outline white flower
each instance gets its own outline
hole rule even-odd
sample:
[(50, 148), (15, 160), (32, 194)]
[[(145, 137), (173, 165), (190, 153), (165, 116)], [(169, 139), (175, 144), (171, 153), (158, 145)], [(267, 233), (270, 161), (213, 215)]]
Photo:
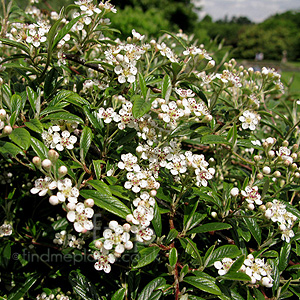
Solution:
[(79, 195), (79, 191), (76, 187), (72, 187), (72, 183), (71, 179), (67, 178), (63, 179), (60, 179), (57, 183), (57, 187), (59, 191), (57, 194), (57, 196), (60, 202), (65, 202), (65, 201), (67, 198), (69, 202), (73, 203), (77, 203), (77, 199)]
[(241, 192), (241, 193), (245, 198), (246, 201), (251, 204), (256, 203), (254, 204), (260, 205), (264, 202), (261, 201), (261, 196), (258, 192), (258, 188), (257, 186), (253, 186), (253, 187), (248, 186), (245, 188), (245, 192), (243, 189)]
[(97, 114), (97, 117), (101, 119), (104, 119), (104, 123), (111, 123), (112, 120), (116, 119), (117, 114), (118, 113), (114, 112), (114, 109), (110, 107), (105, 110), (104, 108), (100, 108)]
[(127, 169), (125, 170), (130, 171), (139, 172), (140, 171), (140, 167), (137, 163), (137, 157), (131, 154), (132, 153), (126, 153), (128, 154), (123, 154), (122, 153), (121, 158), (123, 160), (118, 163), (118, 167), (121, 169)]
[(57, 186), (57, 182), (52, 180), (50, 177), (45, 177), (44, 179), (42, 178), (35, 180), (35, 187), (34, 187), (29, 191), (33, 194), (39, 194), (39, 196), (43, 196), (47, 194), (48, 190), (52, 190), (56, 188)]
[(74, 227), (77, 232), (83, 232), (83, 233), (89, 230), (93, 229), (93, 223), (89, 219), (93, 217), (94, 212), (92, 208), (91, 207), (87, 207), (82, 203), (77, 203), (76, 206), (75, 210), (68, 211), (67, 218), (70, 222), (74, 222)]
[(243, 115), (239, 117), (239, 119), (242, 123), (242, 128), (245, 129), (255, 130), (257, 125), (258, 125), (260, 118), (260, 116), (255, 113), (248, 110), (247, 109), (244, 113), (243, 111)]
[(116, 259), (114, 255), (110, 253), (106, 249), (102, 248), (101, 247), (100, 251), (95, 251), (93, 255), (94, 259), (98, 260), (97, 261), (94, 265), (95, 269), (98, 270), (102, 270), (106, 273), (109, 273), (111, 270), (111, 265), (109, 265), (114, 263)]
[(61, 133), (61, 138), (59, 142), (56, 146), (56, 149), (59, 151), (63, 151), (65, 147), (66, 148), (69, 150), (73, 149), (75, 144), (77, 140), (77, 137), (73, 135), (70, 135), (70, 132), (66, 130)]
[(4, 223), (4, 224), (0, 226), (0, 237), (6, 236), (10, 236), (12, 233), (12, 225), (7, 223)]
[(218, 274), (221, 276), (226, 274), (234, 262), (232, 259), (228, 258), (223, 258), (222, 261), (218, 261), (214, 262), (214, 267), (218, 270)]
[(135, 80), (135, 76), (137, 73), (137, 68), (134, 66), (130, 64), (124, 64), (123, 66), (119, 65), (114, 68), (115, 73), (118, 75), (119, 75), (118, 78), (119, 83), (125, 83), (126, 81), (130, 83), (133, 83)]

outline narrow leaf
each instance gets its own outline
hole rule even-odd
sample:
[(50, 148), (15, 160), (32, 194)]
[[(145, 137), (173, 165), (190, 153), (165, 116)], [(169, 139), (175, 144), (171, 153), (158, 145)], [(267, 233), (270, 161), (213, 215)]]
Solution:
[(213, 231), (224, 230), (232, 228), (233, 227), (229, 224), (218, 222), (211, 222), (213, 223), (208, 223), (203, 225), (197, 226), (199, 227), (194, 228), (188, 232), (188, 234), (197, 233), (202, 233), (209, 232)]
[(160, 250), (160, 248), (156, 246), (151, 247), (145, 248), (140, 251), (139, 250), (139, 255), (137, 260), (137, 264), (133, 267), (136, 268), (140, 268), (145, 266), (149, 264), (155, 260)]
[(80, 139), (80, 156), (82, 161), (84, 161), (90, 147), (93, 137), (92, 131), (89, 127), (85, 126), (82, 132)]

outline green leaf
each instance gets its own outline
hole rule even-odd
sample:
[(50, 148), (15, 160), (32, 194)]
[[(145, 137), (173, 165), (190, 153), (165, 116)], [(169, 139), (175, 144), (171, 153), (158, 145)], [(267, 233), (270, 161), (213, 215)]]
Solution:
[(47, 119), (54, 120), (61, 120), (73, 122), (76, 122), (80, 124), (84, 124), (83, 120), (79, 117), (75, 115), (68, 112), (57, 112), (59, 113), (54, 113), (47, 116), (42, 120), (49, 120)]
[(241, 254), (241, 250), (235, 245), (225, 245), (218, 248), (213, 252), (207, 265), (208, 267), (213, 265), (215, 261), (217, 261), (221, 260), (226, 257), (233, 258), (234, 258), (240, 255)]
[(39, 277), (39, 275), (37, 274), (33, 274), (28, 277), (25, 282), (21, 287), (19, 287), (8, 296), (7, 300), (18, 300), (22, 298), (28, 291), (37, 280)]
[(131, 213), (131, 210), (124, 204), (118, 199), (112, 196), (105, 194), (102, 193), (98, 191), (90, 190), (81, 190), (80, 194), (84, 197), (87, 198), (92, 198), (95, 202), (96, 205), (126, 220), (126, 216)]
[(28, 54), (30, 54), (30, 49), (24, 44), (14, 41), (8, 39), (0, 38), (0, 40), (3, 44), (14, 47), (18, 48)]
[(285, 270), (285, 269), (288, 265), (290, 259), (291, 251), (291, 243), (284, 243), (280, 251), (279, 260), (278, 269), (280, 273)]
[(279, 287), (280, 283), (280, 273), (277, 266), (278, 266), (278, 259), (272, 260), (274, 259), (268, 259), (267, 263), (268, 262), (270, 264), (272, 271), (273, 284), (272, 289), (273, 293), (275, 293)]
[(203, 265), (203, 261), (198, 249), (196, 243), (194, 242), (190, 239), (186, 237), (187, 238), (181, 238), (180, 241), (183, 247), (184, 249), (185, 247), (185, 251), (198, 261), (198, 263), (201, 267)]
[(91, 113), (88, 107), (86, 106), (84, 106), (83, 109), (84, 112), (89, 121), (95, 129), (98, 129), (100, 131), (103, 127), (102, 123), (99, 121), (95, 115), (96, 114)]
[(206, 135), (202, 137), (201, 138), (201, 143), (206, 144), (220, 144), (231, 145), (231, 143), (227, 141), (226, 137), (214, 135)]
[(176, 248), (171, 248), (171, 249), (169, 253), (169, 263), (173, 268), (176, 264), (178, 259), (178, 253)]
[(134, 268), (140, 268), (145, 266), (153, 262), (156, 258), (160, 250), (160, 248), (156, 246), (152, 246), (154, 247), (149, 247), (145, 248), (140, 251), (136, 261), (137, 263), (138, 264), (134, 265)]
[(232, 272), (234, 273), (228, 273), (224, 275), (223, 274), (220, 278), (228, 280), (239, 281), (251, 281), (251, 278), (246, 274), (242, 272), (234, 272), (236, 273)]
[(187, 48), (187, 44), (186, 43), (183, 39), (178, 37), (174, 34), (165, 30), (160, 30), (160, 31), (165, 33), (171, 36), (177, 41), (185, 48)]
[(44, 86), (44, 94), (45, 98), (48, 98), (55, 90), (57, 85), (59, 74), (56, 68), (52, 68), (47, 74), (45, 79)]
[(28, 122), (25, 122), (26, 127), (27, 127), (31, 130), (38, 133), (42, 133), (44, 129), (44, 128), (41, 122), (37, 119), (33, 119)]
[(8, 142), (0, 141), (0, 152), (4, 157), (8, 157), (10, 156), (15, 157), (19, 154), (24, 155), (24, 153), (22, 149), (12, 143)]
[(254, 295), (255, 295), (255, 299), (260, 300), (265, 300), (265, 298), (263, 294), (257, 289), (253, 289)]
[(112, 196), (112, 193), (108, 185), (102, 181), (98, 180), (89, 180), (88, 183), (89, 184), (92, 186), (98, 191), (104, 194), (106, 194)]
[(168, 102), (169, 99), (171, 94), (172, 88), (172, 83), (170, 77), (167, 75), (165, 75), (163, 79), (162, 85), (161, 90), (162, 88), (162, 98), (166, 100)]
[(93, 134), (91, 129), (89, 127), (85, 126), (82, 132), (80, 139), (80, 156), (82, 161), (84, 161), (89, 149), (93, 138)]
[(41, 159), (42, 160), (46, 159), (48, 156), (49, 149), (44, 145), (44, 143), (37, 139), (33, 137), (31, 137), (31, 146), (34, 151)]
[(145, 99), (146, 101), (147, 95), (147, 89), (148, 91), (146, 84), (146, 82), (142, 74), (140, 72), (138, 75), (140, 87), (143, 97), (143, 99)]
[(243, 213), (240, 214), (247, 216), (244, 218), (243, 219), (247, 227), (256, 241), (257, 241), (258, 245), (262, 244), (261, 243), (261, 229), (258, 224), (255, 218), (252, 218), (251, 215), (246, 215)]
[(143, 289), (139, 295), (138, 299), (136, 300), (148, 300), (152, 299), (152, 297), (154, 293), (159, 287), (164, 285), (166, 284), (166, 280), (164, 278), (160, 277), (156, 278), (146, 285), (144, 289)]
[(100, 298), (95, 287), (94, 286), (86, 277), (77, 271), (71, 271), (69, 275), (69, 279), (71, 286), (72, 284), (73, 289), (82, 299), (87, 300), (100, 300)]
[(100, 180), (101, 178), (101, 170), (102, 172), (101, 164), (104, 162), (101, 160), (93, 160), (93, 165), (95, 174), (97, 179)]
[(34, 113), (35, 111), (36, 113), (36, 103), (35, 105), (38, 96), (37, 95), (37, 94), (33, 89), (28, 86), (27, 85), (26, 90), (27, 96), (30, 103), (31, 107)]
[[(53, 50), (61, 39), (67, 34), (68, 34), (70, 30), (71, 30), (73, 26), (77, 21), (83, 17), (82, 15), (79, 16), (75, 18), (74, 18), (62, 27), (58, 32), (55, 37), (53, 41), (52, 48), (51, 46), (52, 50)], [(56, 27), (56, 29), (59, 24), (61, 23), (59, 22)], [(57, 30), (54, 31), (57, 32)]]
[(140, 96), (138, 95), (134, 95), (131, 99), (133, 102), (132, 113), (134, 118), (139, 118), (146, 114), (151, 108), (151, 102), (149, 101), (147, 101)]
[(30, 139), (31, 137), (29, 132), (24, 128), (15, 128), (9, 136), (10, 139), (17, 145), (23, 149), (26, 150), (30, 147), (31, 142)]
[(112, 300), (123, 300), (125, 296), (126, 290), (125, 288), (120, 288), (119, 290), (115, 292), (111, 299)]
[(183, 281), (205, 292), (216, 295), (221, 295), (222, 293), (218, 286), (215, 283), (215, 278), (214, 278), (203, 272), (198, 271), (194, 273), (198, 274), (195, 276), (191, 276), (185, 277)]
[(61, 230), (65, 230), (69, 223), (70, 222), (66, 219), (68, 218), (62, 218), (52, 223), (52, 225), (51, 225), (54, 230), (56, 231)]
[(243, 255), (237, 259), (232, 265), (228, 271), (227, 275), (228, 274), (231, 273), (235, 273), (239, 271), (241, 267), (242, 266), (245, 259), (245, 255)]
[(218, 222), (211, 222), (213, 223), (208, 223), (203, 225), (197, 226), (199, 227), (194, 228), (187, 233), (187, 234), (198, 233), (202, 233), (209, 232), (213, 231), (224, 230), (232, 228), (233, 227), (229, 224)]
[(167, 244), (167, 245), (171, 243), (178, 235), (178, 231), (177, 230), (173, 228), (174, 229), (171, 229), (166, 239), (165, 240), (165, 244)]
[(22, 108), (22, 99), (20, 95), (14, 94), (11, 98), (11, 110), (10, 125), (13, 126), (15, 124), (16, 120), (18, 117)]
[(162, 231), (162, 227), (161, 214), (160, 214), (158, 206), (156, 202), (155, 201), (154, 212), (152, 223), (152, 225), (154, 229), (157, 236), (161, 236)]
[(0, 266), (5, 269), (6, 269), (9, 263), (11, 256), (11, 245), (8, 241), (6, 244), (2, 244), (0, 250)]

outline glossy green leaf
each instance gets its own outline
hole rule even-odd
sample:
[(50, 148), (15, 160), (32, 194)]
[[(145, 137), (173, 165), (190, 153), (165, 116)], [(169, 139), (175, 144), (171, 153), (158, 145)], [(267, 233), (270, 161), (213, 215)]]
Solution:
[(112, 193), (108, 185), (102, 181), (100, 180), (89, 180), (88, 183), (89, 184), (93, 187), (98, 191), (104, 194), (110, 195), (111, 197)]
[(216, 284), (215, 282), (215, 278), (214, 278), (203, 272), (198, 271), (196, 276), (191, 276), (185, 277), (183, 281), (205, 292), (216, 295), (221, 295), (222, 293), (220, 289)]
[(169, 258), (169, 264), (174, 267), (176, 265), (178, 258), (178, 253), (176, 248), (171, 248), (170, 252), (169, 250), (169, 255), (168, 260)]
[(161, 90), (162, 88), (162, 98), (166, 100), (167, 102), (169, 99), (171, 94), (172, 88), (172, 83), (170, 77), (167, 75), (165, 75), (163, 79), (162, 85)]
[(31, 130), (38, 133), (42, 133), (44, 129), (44, 128), (41, 122), (37, 119), (33, 119), (28, 122), (25, 122), (26, 127), (27, 127)]
[(247, 281), (251, 282), (251, 278), (246, 274), (242, 272), (233, 272), (231, 273), (227, 273), (224, 275), (220, 277), (223, 279), (237, 281)]
[(78, 122), (76, 123), (82, 124), (84, 123), (82, 119), (79, 117), (75, 115), (68, 112), (57, 112), (59, 113), (54, 113), (47, 116), (42, 120), (49, 120), (47, 119), (54, 120), (61, 120), (73, 122)]
[(12, 132), (9, 136), (9, 137), (11, 140), (12, 141), (21, 148), (25, 150), (26, 150), (30, 147), (31, 143), (31, 137), (29, 132), (24, 128), (17, 128), (12, 131)]
[(211, 256), (209, 261), (207, 265), (208, 267), (214, 265), (212, 264), (216, 261), (219, 261), (226, 257), (233, 258), (237, 257), (237, 256), (241, 255), (241, 250), (235, 245), (225, 245), (223, 246), (218, 247), (220, 248), (215, 249)]
[(111, 299), (112, 300), (123, 300), (125, 296), (126, 290), (125, 288), (121, 288), (115, 292)]
[(243, 219), (247, 227), (256, 241), (257, 241), (258, 245), (262, 244), (261, 243), (261, 229), (256, 220), (256, 219), (251, 217), (251, 215), (245, 215), (245, 217)]
[(154, 210), (153, 220), (152, 221), (152, 225), (154, 229), (157, 236), (161, 236), (162, 231), (162, 227), (161, 214), (160, 215), (159, 209), (157, 203), (155, 203)]
[(85, 126), (81, 134), (80, 141), (80, 157), (83, 162), (89, 150), (90, 146), (92, 142), (93, 136), (92, 130), (89, 127)]
[(93, 165), (95, 174), (97, 179), (100, 180), (101, 178), (102, 169), (101, 164), (102, 166), (103, 162), (102, 160), (93, 160)]
[(8, 157), (10, 156), (15, 157), (19, 154), (24, 155), (24, 153), (22, 149), (14, 144), (9, 142), (5, 142), (0, 140), (0, 152), (4, 157)]
[(161, 286), (165, 285), (166, 281), (164, 278), (160, 277), (156, 278), (146, 285), (144, 289), (142, 290), (137, 299), (138, 300), (151, 300), (154, 292)]
[(291, 244), (285, 242), (281, 248), (280, 252), (279, 259), (278, 269), (280, 273), (285, 270), (286, 266), (287, 267), (290, 260), (291, 250)]
[(177, 230), (173, 228), (174, 229), (171, 229), (166, 238), (164, 242), (168, 245), (169, 244), (178, 236), (178, 232)]
[(140, 251), (136, 261), (135, 260), (136, 264), (132, 267), (136, 268), (140, 268), (145, 266), (153, 262), (156, 258), (160, 250), (160, 248), (156, 246), (151, 246), (153, 247), (148, 247), (143, 249)]
[(226, 230), (231, 228), (233, 227), (229, 224), (217, 222), (211, 222), (213, 223), (209, 223), (201, 225), (195, 228), (194, 228), (187, 233), (189, 234), (196, 233), (200, 233), (211, 232), (221, 230)]
[(131, 213), (131, 210), (122, 202), (118, 199), (110, 195), (105, 194), (101, 192), (92, 190), (81, 190), (80, 193), (83, 197), (87, 198), (91, 198), (95, 201), (95, 205), (112, 213), (122, 218), (126, 219), (126, 216)]
[(44, 143), (37, 139), (33, 137), (31, 137), (31, 146), (34, 151), (36, 154), (38, 156), (43, 160), (47, 158), (48, 156), (49, 149), (44, 145)]
[(132, 113), (134, 118), (139, 118), (146, 114), (151, 108), (151, 102), (149, 101), (147, 101), (140, 96), (138, 95), (134, 95), (131, 99), (133, 102)]

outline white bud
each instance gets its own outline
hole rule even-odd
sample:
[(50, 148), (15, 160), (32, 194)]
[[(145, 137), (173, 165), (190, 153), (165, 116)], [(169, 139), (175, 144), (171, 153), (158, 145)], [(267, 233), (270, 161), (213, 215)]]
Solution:
[(59, 156), (58, 152), (52, 149), (48, 151), (48, 157), (51, 161), (51, 162), (55, 163), (59, 157)]
[(278, 178), (282, 175), (281, 174), (280, 171), (276, 170), (278, 171), (275, 171), (273, 175)]
[(126, 216), (126, 221), (130, 223), (133, 221), (133, 216), (134, 215), (130, 214)]
[(239, 189), (235, 187), (231, 189), (233, 190), (230, 191), (231, 196), (234, 197), (238, 196), (239, 192)]
[(154, 197), (157, 195), (157, 191), (155, 190), (151, 190), (150, 193), (151, 196)]
[(125, 246), (126, 251), (127, 250), (131, 250), (133, 247), (133, 243), (131, 241), (127, 241), (124, 246)]
[(12, 133), (12, 127), (10, 125), (6, 125), (3, 129), (2, 133), (5, 135), (8, 135)]
[(34, 165), (36, 165), (38, 168), (41, 167), (41, 161), (40, 157), (36, 156), (34, 157), (33, 157), (32, 161)]
[(93, 207), (94, 205), (94, 200), (90, 198), (88, 200), (87, 198), (84, 202), (85, 206), (89, 207)]
[(280, 223), (279, 228), (281, 231), (285, 231), (286, 229), (286, 225), (285, 224), (281, 224)]
[(52, 162), (48, 159), (46, 159), (42, 161), (42, 166), (45, 170), (49, 170), (51, 168), (52, 164)]
[(99, 249), (101, 249), (103, 245), (103, 243), (99, 240), (98, 239), (95, 243), (95, 247)]
[(129, 232), (131, 228), (131, 225), (129, 223), (125, 223), (124, 225), (123, 223), (123, 228), (125, 232)]
[(248, 207), (249, 210), (254, 210), (255, 206), (253, 205), (255, 204), (249, 203), (247, 207)]
[(217, 214), (214, 210), (211, 214), (211, 215), (213, 218), (217, 218)]
[(273, 150), (269, 150), (271, 151), (268, 151), (268, 155), (270, 158), (274, 158), (275, 156), (275, 152)]
[(0, 109), (0, 120), (4, 120), (6, 116), (6, 111), (4, 109)]
[(51, 197), (50, 195), (49, 202), (51, 205), (57, 205), (59, 202), (58, 197), (56, 195), (52, 195)]
[(58, 174), (61, 176), (63, 176), (67, 174), (68, 170), (66, 166), (61, 166), (58, 170)]
[(270, 167), (266, 166), (263, 168), (263, 173), (268, 175), (269, 173), (270, 175), (271, 171)]

